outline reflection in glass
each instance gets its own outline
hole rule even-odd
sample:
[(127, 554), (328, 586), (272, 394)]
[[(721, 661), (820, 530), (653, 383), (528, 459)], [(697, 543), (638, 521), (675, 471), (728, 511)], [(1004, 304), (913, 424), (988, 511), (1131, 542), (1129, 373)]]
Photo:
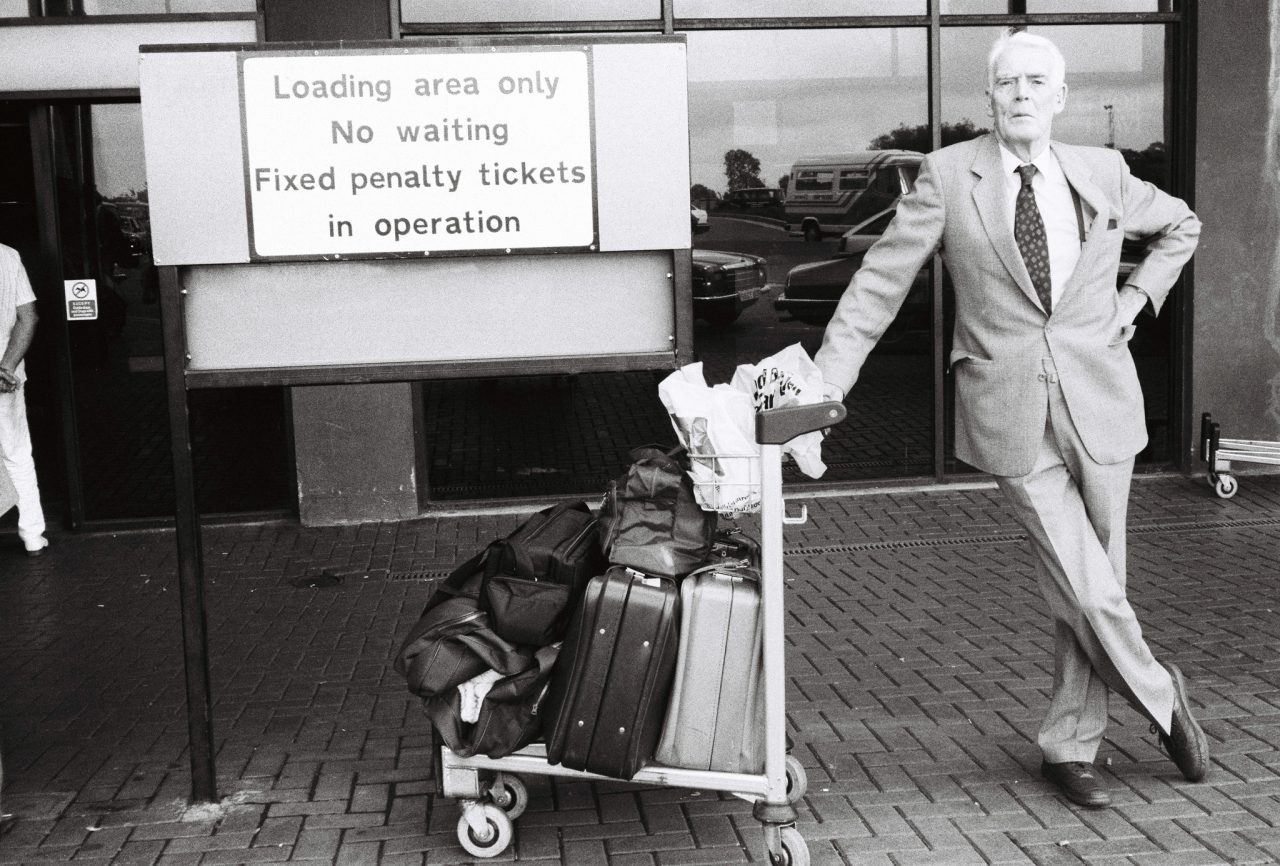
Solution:
[(674, 15), (678, 18), (702, 17), (707, 18), (770, 18), (864, 16), (900, 16), (923, 15), (927, 13), (926, 0), (897, 0), (891, 4), (880, 0), (775, 0), (745, 4), (740, 0), (674, 0)]
[(401, 20), (405, 23), (419, 24), (493, 22), (656, 20), (661, 19), (661, 5), (659, 0), (530, 0), (486, 0), (479, 2), (464, 0), (400, 0)]
[(941, 0), (940, 13), (944, 15), (952, 14), (956, 15), (967, 14), (1004, 14), (1009, 12), (1009, 0)]
[(256, 0), (83, 0), (84, 15), (194, 14), (201, 13), (253, 13), (256, 9)]
[(1159, 0), (1073, 0), (1069, 3), (1064, 3), (1060, 0), (1027, 0), (1027, 12), (1031, 14), (1064, 12), (1083, 13), (1159, 12)]
[[(157, 272), (151, 260), (149, 208), (142, 143), (141, 113), (139, 104), (108, 104), (58, 107), (55, 113), (57, 153), (56, 165), (63, 276), (96, 279), (99, 318), (67, 323), (80, 475), (85, 517), (89, 520), (161, 516), (173, 513), (173, 476), (169, 443)], [(290, 502), (283, 395), (280, 388), (191, 391), (190, 406), (200, 509), (207, 511), (247, 511), (287, 507)], [(87, 140), (79, 132), (86, 124), (90, 133)]]
[[(1133, 12), (1159, 12), (1159, 0), (1071, 0), (1067, 2), (1060, 0), (1027, 0), (1025, 11), (1030, 14), (1067, 13), (1110, 13)], [(1005, 14), (1014, 11), (1009, 0), (941, 0), (940, 13), (944, 15), (985, 14)]]
[[(927, 140), (927, 69), (924, 31), (901, 29), (695, 32), (688, 34), (692, 204), (708, 214), (706, 226), (694, 230), (692, 260), (696, 351), (709, 384), (728, 382), (738, 364), (755, 363), (797, 341), (813, 355), (837, 301), (866, 250), (884, 228), (896, 200), (913, 183), (919, 158), (893, 159), (872, 150), (908, 147)], [(925, 274), (871, 358), (846, 403), (860, 423), (839, 426), (823, 445), (828, 480), (920, 475), (931, 472), (932, 374), (929, 324), (932, 306)], [(817, 217), (815, 225), (806, 224), (802, 211)], [(802, 479), (789, 465), (788, 480)], [(763, 266), (765, 291), (757, 274)]]

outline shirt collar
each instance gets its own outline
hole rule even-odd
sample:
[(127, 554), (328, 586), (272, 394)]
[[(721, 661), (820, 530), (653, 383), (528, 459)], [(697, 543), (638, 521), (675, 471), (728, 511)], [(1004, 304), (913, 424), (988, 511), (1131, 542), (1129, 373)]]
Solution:
[[(1044, 175), (1046, 182), (1051, 182), (1061, 179), (1065, 181), (1065, 177), (1051, 146), (1044, 149), (1039, 156), (1029, 163), (1036, 166), (1038, 173)], [(1002, 143), (999, 148), (1003, 167), (1007, 179), (1012, 175), (1016, 178), (1015, 172), (1019, 166), (1026, 164)]]

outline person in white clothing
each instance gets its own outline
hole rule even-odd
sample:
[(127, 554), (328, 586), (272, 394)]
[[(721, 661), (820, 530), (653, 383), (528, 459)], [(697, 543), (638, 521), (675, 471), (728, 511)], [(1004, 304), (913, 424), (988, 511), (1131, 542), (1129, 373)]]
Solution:
[(44, 534), (46, 526), (41, 505), (27, 419), (24, 385), (26, 381), (24, 358), (32, 342), (37, 322), (34, 293), (18, 252), (0, 243), (0, 456), (16, 490), (18, 499), (18, 531), (28, 556), (39, 556), (49, 544)]

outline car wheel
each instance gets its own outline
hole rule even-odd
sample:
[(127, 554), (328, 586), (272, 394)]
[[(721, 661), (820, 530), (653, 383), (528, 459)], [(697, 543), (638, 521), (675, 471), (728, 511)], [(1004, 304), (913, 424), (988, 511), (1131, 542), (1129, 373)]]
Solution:
[(804, 240), (808, 242), (817, 242), (822, 240), (822, 234), (819, 227), (814, 224), (806, 224), (803, 230)]

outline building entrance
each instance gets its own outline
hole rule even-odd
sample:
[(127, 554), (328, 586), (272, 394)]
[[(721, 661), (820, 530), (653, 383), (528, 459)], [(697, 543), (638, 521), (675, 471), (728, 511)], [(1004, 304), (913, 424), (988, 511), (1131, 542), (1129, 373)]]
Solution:
[[(103, 520), (169, 518), (174, 509), (158, 290), (151, 250), (139, 104), (133, 103), (0, 104), (0, 161), (15, 168), (0, 181), (0, 241), (19, 249), (35, 289), (40, 322), (29, 358), (28, 404), (37, 468), (48, 518), (56, 527), (60, 513), (71, 527)], [(198, 493), (203, 513), (293, 510), (284, 389), (216, 389), (194, 395), (191, 410)], [(92, 279), (97, 282), (98, 319), (66, 321), (63, 280)]]

